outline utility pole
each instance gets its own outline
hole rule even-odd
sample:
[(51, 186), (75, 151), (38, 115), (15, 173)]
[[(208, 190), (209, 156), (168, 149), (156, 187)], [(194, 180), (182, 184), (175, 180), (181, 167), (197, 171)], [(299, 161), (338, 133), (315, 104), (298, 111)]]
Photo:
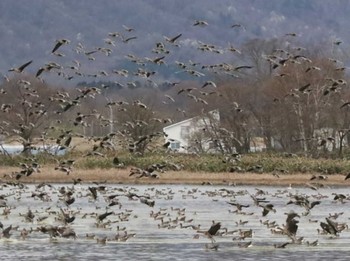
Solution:
[(113, 108), (112, 106), (109, 106), (110, 112), (110, 133), (114, 132), (114, 124), (113, 126), (114, 121)]

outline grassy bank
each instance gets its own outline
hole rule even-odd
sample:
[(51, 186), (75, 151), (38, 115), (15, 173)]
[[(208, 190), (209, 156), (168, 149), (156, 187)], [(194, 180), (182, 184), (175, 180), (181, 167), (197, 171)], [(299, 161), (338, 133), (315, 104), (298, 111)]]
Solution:
[[(87, 153), (78, 152), (68, 153), (63, 156), (54, 156), (47, 154), (41, 154), (34, 157), (34, 161), (38, 162), (42, 166), (57, 166), (59, 162), (67, 159), (71, 159), (75, 160), (74, 169), (88, 170), (99, 169), (105, 170), (117, 168), (116, 164), (112, 161), (116, 156), (119, 160), (124, 168), (133, 167), (145, 168), (153, 164), (158, 164), (165, 165), (165, 170), (180, 170), (190, 172), (197, 172), (220, 173), (226, 172), (230, 173), (271, 173), (281, 175), (285, 174), (306, 173), (335, 174), (346, 174), (350, 172), (350, 165), (348, 159), (335, 159), (319, 158), (317, 159), (293, 155), (279, 154), (268, 154), (262, 153), (242, 155), (237, 157), (233, 156), (211, 155), (168, 154), (162, 153), (152, 153), (141, 156), (130, 154), (125, 152), (119, 153), (112, 152), (106, 153), (104, 157), (100, 156), (85, 156)], [(5, 167), (19, 167), (21, 162), (30, 163), (29, 159), (21, 155), (13, 156), (0, 155), (0, 166)]]

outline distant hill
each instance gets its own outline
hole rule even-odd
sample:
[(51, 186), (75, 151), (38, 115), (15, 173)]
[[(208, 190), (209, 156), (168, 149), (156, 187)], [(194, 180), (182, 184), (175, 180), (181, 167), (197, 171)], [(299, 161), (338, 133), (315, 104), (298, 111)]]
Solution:
[[(114, 70), (120, 70), (126, 66), (133, 67), (124, 55), (130, 54), (144, 58), (154, 58), (164, 55), (151, 52), (158, 42), (165, 42), (164, 36), (171, 38), (181, 33), (183, 35), (177, 40), (181, 47), (167, 46), (170, 52), (164, 60), (171, 72), (165, 70), (158, 76), (167, 79), (182, 77), (174, 65), (175, 61), (199, 61), (203, 63), (222, 61), (231, 62), (232, 56), (221, 56), (211, 53), (198, 52), (198, 46), (201, 42), (214, 45), (221, 49), (226, 48), (232, 45), (238, 48), (249, 39), (283, 37), (288, 33), (297, 33), (298, 41), (304, 44), (329, 44), (337, 40), (342, 41), (341, 46), (346, 53), (350, 35), (348, 24), (350, 9), (350, 2), (339, 0), (320, 1), (316, 0), (195, 0), (146, 0), (142, 1), (130, 0), (111, 1), (107, 0), (86, 0), (82, 1), (60, 0), (51, 1), (43, 0), (30, 1), (26, 0), (1, 0), (0, 5), (0, 33), (2, 37), (0, 53), (0, 73), (5, 74), (9, 68), (20, 65), (32, 59), (34, 63), (27, 68), (29, 72), (34, 73), (47, 62), (54, 61), (66, 68), (74, 65), (73, 60), (78, 60), (82, 65), (84, 77), (74, 74), (67, 69), (73, 80), (82, 81), (89, 77), (93, 80), (102, 69), (110, 74)], [(99, 51), (93, 55), (94, 61), (89, 61), (85, 55), (75, 51), (80, 43), (86, 52), (95, 51), (98, 47), (109, 48), (113, 51), (108, 57)], [(70, 39), (70, 45), (60, 47), (59, 51), (65, 57), (58, 57), (51, 54), (55, 41), (62, 38)], [(204, 27), (193, 26), (195, 20), (205, 20), (209, 25)], [(122, 36), (114, 38), (107, 34), (113, 32), (119, 32)], [(134, 36), (138, 37), (126, 43), (122, 40)], [(107, 39), (115, 41), (115, 46), (109, 44)], [(129, 32), (124, 29), (128, 27), (135, 30)]]

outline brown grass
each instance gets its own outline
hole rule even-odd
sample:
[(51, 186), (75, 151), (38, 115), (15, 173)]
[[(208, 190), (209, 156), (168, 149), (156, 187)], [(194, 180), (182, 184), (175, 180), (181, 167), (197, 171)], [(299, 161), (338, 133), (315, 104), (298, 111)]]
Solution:
[[(80, 169), (75, 169), (68, 175), (58, 170), (54, 170), (54, 166), (46, 166), (42, 168), (40, 173), (35, 173), (28, 177), (24, 177), (20, 179), (21, 182), (30, 183), (48, 182), (53, 183), (71, 183), (73, 179), (81, 178), (85, 182), (102, 182), (128, 184), (201, 184), (205, 183), (218, 184), (255, 185), (283, 185), (287, 186), (290, 184), (297, 186), (311, 184), (316, 185), (320, 184), (327, 185), (345, 185), (350, 184), (350, 182), (344, 181), (344, 175), (329, 175), (327, 180), (315, 181), (309, 181), (312, 175), (303, 173), (297, 174), (281, 174), (279, 178), (267, 173), (260, 174), (246, 173), (209, 173), (203, 172), (169, 171), (160, 174), (160, 179), (129, 177), (130, 169), (90, 169), (86, 170)], [(15, 167), (8, 167), (0, 170), (0, 176), (3, 181), (15, 181), (15, 177), (8, 176), (19, 169)]]

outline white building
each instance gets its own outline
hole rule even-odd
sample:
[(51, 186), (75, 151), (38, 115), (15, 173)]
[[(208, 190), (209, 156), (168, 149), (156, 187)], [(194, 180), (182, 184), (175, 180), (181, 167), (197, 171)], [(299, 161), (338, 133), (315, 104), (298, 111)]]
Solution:
[[(213, 141), (213, 137), (203, 134), (207, 131), (214, 127), (219, 127), (220, 121), (220, 115), (218, 110), (213, 110), (208, 113), (208, 116), (199, 116), (184, 120), (165, 127), (162, 129), (166, 136), (166, 142), (170, 142), (169, 148), (173, 151), (181, 152), (183, 153), (196, 152), (217, 153), (220, 151), (219, 147), (221, 144), (221, 148), (225, 149), (225, 145), (219, 140)], [(266, 150), (266, 145), (262, 137), (252, 137), (250, 143), (250, 152), (260, 152)], [(198, 149), (199, 146), (202, 149)], [(192, 145), (195, 143), (195, 146)]]
[[(180, 152), (189, 152), (188, 147), (189, 149), (189, 139), (193, 133), (194, 133), (206, 127), (210, 120), (207, 116), (199, 116), (181, 121), (165, 127), (164, 126), (163, 131), (166, 135), (166, 142), (170, 142), (169, 149)], [(218, 122), (220, 121), (219, 112), (215, 110), (208, 113)], [(207, 147), (210, 147), (209, 141), (207, 145)]]

